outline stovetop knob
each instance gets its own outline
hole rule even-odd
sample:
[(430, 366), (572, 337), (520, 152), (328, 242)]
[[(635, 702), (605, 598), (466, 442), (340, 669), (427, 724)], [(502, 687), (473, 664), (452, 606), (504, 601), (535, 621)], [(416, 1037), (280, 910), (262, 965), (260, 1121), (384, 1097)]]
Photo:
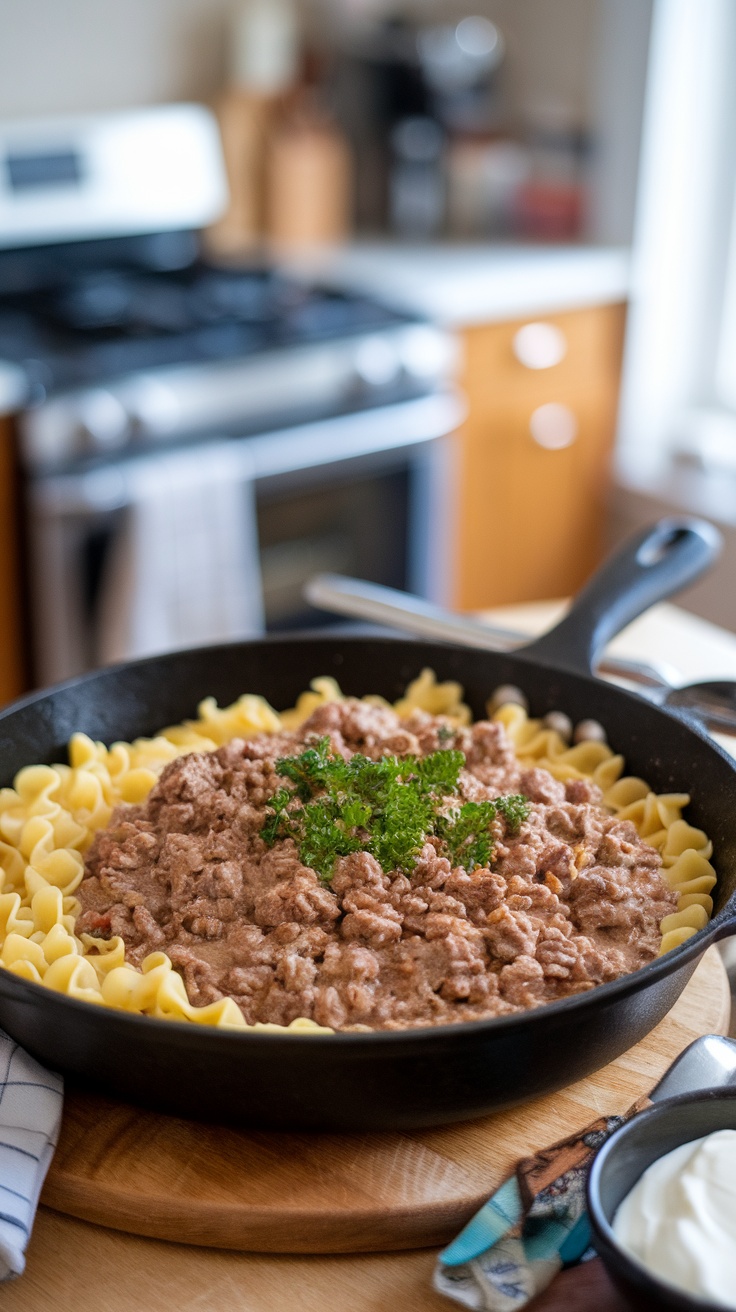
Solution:
[(126, 405), (133, 434), (137, 440), (149, 440), (159, 438), (164, 438), (181, 427), (183, 420), (182, 407), (175, 390), (162, 381), (151, 377), (139, 377), (130, 383), (126, 390)]
[(396, 380), (401, 371), (402, 363), (395, 345), (391, 340), (377, 334), (365, 338), (357, 344), (354, 354), (354, 364), (355, 374), (360, 383), (372, 389), (387, 387)]
[(461, 362), (461, 346), (458, 338), (429, 324), (416, 324), (404, 330), (401, 336), (401, 361), (407, 374), (416, 381), (446, 379), (452, 377), (458, 372)]
[(107, 389), (96, 388), (88, 391), (79, 400), (76, 430), (78, 439), (83, 451), (102, 452), (116, 450), (126, 442), (129, 431), (129, 419), (126, 409), (118, 398)]

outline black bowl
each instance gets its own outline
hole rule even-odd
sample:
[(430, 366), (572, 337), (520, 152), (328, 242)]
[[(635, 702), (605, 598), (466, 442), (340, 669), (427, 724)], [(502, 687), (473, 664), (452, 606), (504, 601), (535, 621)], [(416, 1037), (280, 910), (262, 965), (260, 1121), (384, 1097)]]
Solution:
[(619, 1205), (648, 1167), (657, 1159), (683, 1144), (722, 1129), (736, 1129), (736, 1093), (706, 1092), (667, 1100), (636, 1116), (619, 1128), (603, 1146), (595, 1158), (588, 1178), (587, 1203), (595, 1245), (613, 1281), (635, 1308), (650, 1312), (660, 1308), (680, 1312), (723, 1312), (724, 1305), (698, 1298), (665, 1283), (647, 1271), (622, 1248), (612, 1230), (612, 1221)]

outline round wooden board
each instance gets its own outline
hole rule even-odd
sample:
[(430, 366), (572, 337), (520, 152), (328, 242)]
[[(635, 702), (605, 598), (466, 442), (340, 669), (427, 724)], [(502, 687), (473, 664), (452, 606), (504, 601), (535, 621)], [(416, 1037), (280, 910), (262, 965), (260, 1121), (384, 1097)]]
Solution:
[(624, 1111), (636, 1098), (649, 1091), (684, 1047), (701, 1034), (728, 1032), (730, 999), (727, 976), (715, 948), (709, 950), (674, 1009), (647, 1038), (599, 1072), (559, 1092), (483, 1120), (408, 1133), (337, 1135), (240, 1131), (167, 1117), (74, 1090), (66, 1097), (60, 1141), (40, 1200), (53, 1209), (111, 1228), (182, 1243), (257, 1252), (306, 1253), (372, 1252), (439, 1245), (451, 1238), (514, 1167), (520, 1157), (547, 1145), (602, 1115)]

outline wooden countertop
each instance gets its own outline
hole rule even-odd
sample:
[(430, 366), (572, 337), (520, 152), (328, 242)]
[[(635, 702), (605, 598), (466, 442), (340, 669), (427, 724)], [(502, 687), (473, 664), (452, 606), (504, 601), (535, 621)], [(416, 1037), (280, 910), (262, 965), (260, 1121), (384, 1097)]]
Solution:
[[(655, 606), (627, 627), (610, 644), (607, 651), (614, 655), (667, 664), (673, 667), (673, 681), (684, 683), (704, 679), (719, 678), (736, 679), (736, 635), (669, 603), (662, 603)], [(543, 632), (562, 616), (567, 604), (562, 600), (499, 608), (485, 613), (488, 620), (533, 635)], [(736, 740), (731, 739), (736, 752)]]
[[(430, 1281), (436, 1255), (433, 1250), (375, 1255), (319, 1257), (250, 1255), (191, 1248), (119, 1234), (40, 1209), (30, 1246), (25, 1276), (1, 1292), (6, 1312), (38, 1312), (41, 1307), (54, 1306), (58, 1312), (72, 1312), (86, 1299), (100, 1312), (247, 1312), (379, 1312), (391, 1305), (405, 1312), (445, 1312), (453, 1305), (432, 1290)], [(652, 661), (666, 660), (678, 669), (684, 681), (721, 675), (736, 678), (736, 637), (666, 604), (655, 608), (616, 640), (617, 651)], [(559, 1276), (552, 1290), (534, 1304), (534, 1312), (568, 1311), (596, 1306), (603, 1312), (624, 1311), (604, 1282), (599, 1262)], [(559, 607), (547, 605), (507, 609), (497, 617), (531, 632), (547, 627)], [(725, 740), (736, 754), (736, 739)]]
[[(430, 1285), (437, 1250), (329, 1256), (269, 1255), (218, 1250), (140, 1238), (60, 1215), (41, 1207), (31, 1240), (24, 1277), (2, 1290), (4, 1312), (35, 1312), (50, 1305), (58, 1312), (78, 1312), (82, 1281), (93, 1281), (94, 1302), (101, 1312), (226, 1312), (288, 1312), (297, 1308), (310, 1312), (376, 1312), (394, 1302), (405, 1312), (437, 1312), (452, 1305)], [(415, 1177), (427, 1169), (441, 1178), (453, 1162), (485, 1162), (487, 1193), (499, 1184), (518, 1156), (587, 1124), (596, 1117), (620, 1111), (653, 1087), (677, 1054), (701, 1033), (726, 1031), (730, 1009), (728, 982), (715, 948), (710, 950), (672, 1011), (652, 1033), (610, 1065), (562, 1091), (485, 1121), (420, 1133), (419, 1152), (406, 1153), (409, 1142), (396, 1135), (381, 1163), (369, 1161), (373, 1148), (357, 1139), (352, 1150), (352, 1175), (382, 1171), (378, 1192), (385, 1181), (387, 1201), (392, 1199), (391, 1175), (409, 1168)], [(140, 1175), (140, 1207), (146, 1208), (147, 1187), (156, 1174), (156, 1150), (148, 1157), (145, 1146), (156, 1142), (144, 1117), (138, 1139), (144, 1150), (134, 1159), (135, 1124), (125, 1117), (123, 1133), (117, 1137), (115, 1117), (92, 1139), (82, 1172), (88, 1183), (84, 1206), (96, 1212), (96, 1181), (117, 1170), (124, 1187)], [(529, 1312), (569, 1312), (590, 1307), (583, 1297), (594, 1297), (598, 1312), (620, 1312), (599, 1261), (563, 1274)], [(179, 1211), (185, 1216), (190, 1188), (197, 1188), (186, 1158), (177, 1169), (171, 1159), (169, 1191), (180, 1190)], [(335, 1217), (339, 1225), (340, 1192), (347, 1182), (334, 1175)], [(106, 1191), (101, 1189), (98, 1199), (104, 1216)], [(330, 1148), (328, 1139), (324, 1164), (328, 1175)]]

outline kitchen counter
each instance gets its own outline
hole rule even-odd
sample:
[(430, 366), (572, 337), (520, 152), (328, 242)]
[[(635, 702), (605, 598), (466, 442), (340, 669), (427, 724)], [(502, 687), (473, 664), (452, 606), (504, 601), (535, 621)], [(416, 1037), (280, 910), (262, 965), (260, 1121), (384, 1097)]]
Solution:
[[(617, 411), (621, 361), (629, 287), (629, 257), (626, 249), (582, 246), (356, 243), (291, 256), (285, 270), (340, 287), (370, 293), (401, 309), (426, 316), (455, 335), (459, 345), (459, 380), (469, 411), (451, 446), (456, 475), (449, 489), (454, 549), (445, 593), (449, 603), (465, 610), (525, 599), (574, 593), (600, 562)], [(495, 487), (503, 491), (488, 516), (488, 498)], [(549, 535), (549, 507), (555, 506), (555, 533)], [(529, 327), (547, 321), (540, 333)], [(486, 562), (498, 562), (490, 574)], [(527, 529), (518, 537), (519, 522)]]
[[(173, 1306), (184, 1312), (290, 1312), (297, 1307), (309, 1312), (376, 1312), (390, 1304), (411, 1312), (439, 1312), (454, 1305), (434, 1293), (429, 1283), (434, 1262), (433, 1251), (326, 1257), (226, 1254), (126, 1236), (62, 1216), (41, 1207), (29, 1249), (26, 1275), (1, 1291), (5, 1312), (33, 1312), (50, 1305), (58, 1312), (74, 1312), (87, 1291), (99, 1312), (168, 1312)], [(736, 679), (736, 637), (669, 605), (660, 605), (632, 624), (611, 646), (620, 654), (673, 664), (685, 681), (719, 675)], [(604, 1312), (624, 1312), (625, 1304), (615, 1302), (597, 1261), (562, 1274), (535, 1306), (533, 1312), (575, 1312), (596, 1305)], [(560, 602), (495, 611), (492, 617), (530, 632), (544, 631), (559, 611)], [(736, 755), (736, 739), (722, 739)]]
[(357, 242), (286, 258), (285, 267), (308, 276), (318, 276), (342, 286), (376, 295), (400, 308), (423, 314), (449, 327), (464, 327), (624, 301), (628, 298), (630, 283), (630, 252), (623, 247), (553, 246), (502, 244), (413, 244)]
[[(700, 618), (670, 603), (659, 603), (624, 629), (608, 646), (607, 651), (612, 655), (633, 659), (642, 659), (667, 668), (669, 680), (677, 684), (709, 679), (736, 679), (736, 634)], [(546, 631), (563, 616), (567, 603), (561, 600), (498, 608), (486, 613), (487, 620), (533, 636)], [(723, 737), (723, 743), (736, 757), (736, 737)]]
[(657, 519), (672, 514), (692, 514), (705, 517), (717, 525), (723, 534), (723, 551), (715, 567), (683, 594), (690, 609), (708, 619), (736, 630), (736, 592), (732, 586), (736, 566), (736, 468), (725, 463), (704, 468), (691, 461), (675, 459), (670, 453), (657, 449), (650, 451), (628, 445), (620, 448), (617, 454), (614, 486), (609, 503), (609, 528), (612, 541), (620, 541)]

